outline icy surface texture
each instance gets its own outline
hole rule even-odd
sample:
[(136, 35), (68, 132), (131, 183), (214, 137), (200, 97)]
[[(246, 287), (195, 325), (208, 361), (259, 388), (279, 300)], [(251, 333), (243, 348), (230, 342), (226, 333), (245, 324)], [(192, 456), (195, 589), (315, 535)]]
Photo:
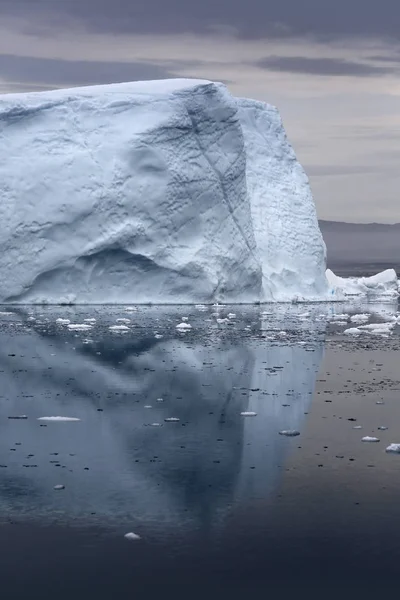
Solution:
[(0, 301), (22, 303), (162, 303), (282, 301), (328, 299), (328, 289), (325, 273), (325, 246), (320, 233), (308, 181), (289, 144), (276, 108), (259, 102), (233, 98), (224, 85), (200, 80), (168, 80), (156, 82), (141, 82), (37, 93), (0, 96), (0, 280)]

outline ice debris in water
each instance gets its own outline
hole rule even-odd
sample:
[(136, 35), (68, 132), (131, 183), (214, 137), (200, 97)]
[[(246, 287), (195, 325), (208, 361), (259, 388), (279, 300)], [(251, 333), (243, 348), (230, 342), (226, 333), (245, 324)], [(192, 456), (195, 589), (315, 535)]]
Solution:
[(62, 422), (75, 422), (80, 421), (80, 419), (75, 417), (55, 416), (45, 416), (37, 419), (37, 420), (41, 421)]
[(119, 318), (115, 321), (118, 323), (122, 323), (126, 324), (131, 323), (131, 320), (126, 318)]
[(296, 430), (283, 430), (278, 433), (281, 435), (289, 437), (294, 437), (300, 435), (300, 432)]
[(358, 430), (362, 429), (362, 426), (358, 425), (357, 425), (353, 427), (353, 429)]
[(364, 436), (361, 441), (364, 442), (380, 442), (380, 439), (375, 437), (368, 436)]
[(249, 411), (245, 412), (247, 411), (243, 412), (241, 412), (240, 415), (246, 417), (252, 417), (257, 416), (257, 413), (255, 412)]
[(357, 314), (353, 315), (350, 317), (350, 321), (354, 323), (364, 323), (369, 320), (370, 315), (365, 313), (361, 313), (363, 314)]
[(115, 325), (109, 327), (109, 330), (115, 332), (125, 332), (130, 331), (129, 327), (128, 327), (125, 325)]
[(68, 329), (75, 331), (83, 331), (90, 330), (92, 327), (92, 325), (86, 324), (69, 324), (67, 325)]
[(56, 321), (57, 324), (63, 324), (68, 325), (70, 324), (70, 320), (68, 319), (58, 318)]
[(360, 335), (361, 333), (361, 331), (357, 328), (349, 328), (344, 331), (344, 334), (349, 335)]
[(53, 489), (56, 490), (56, 491), (65, 489), (65, 486), (61, 484), (57, 485), (55, 485)]
[(181, 322), (180, 324), (176, 325), (176, 329), (181, 330), (188, 330), (192, 329), (192, 327), (189, 323)]
[(400, 443), (392, 443), (386, 448), (386, 452), (389, 453), (393, 453), (400, 454)]
[(84, 321), (85, 323), (94, 324), (96, 323), (96, 319), (94, 318), (85, 318)]
[(389, 428), (386, 426), (380, 426), (379, 425), (378, 430), (385, 431)]
[(129, 540), (130, 541), (134, 541), (142, 539), (140, 537), (140, 536), (132, 532), (131, 532), (124, 534), (125, 539)]
[(164, 421), (167, 422), (179, 422), (180, 420), (179, 418), (173, 417), (168, 417), (170, 418), (165, 418)]

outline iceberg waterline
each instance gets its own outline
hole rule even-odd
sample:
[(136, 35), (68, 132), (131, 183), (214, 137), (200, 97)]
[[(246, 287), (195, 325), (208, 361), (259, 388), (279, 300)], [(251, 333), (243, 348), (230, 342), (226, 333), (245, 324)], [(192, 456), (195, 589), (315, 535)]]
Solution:
[(308, 179), (290, 146), (277, 109), (263, 102), (234, 98), (224, 85), (205, 80), (175, 80), (140, 82), (37, 93), (0, 95), (0, 255), (0, 303), (179, 303), (317, 301), (341, 299), (346, 293), (342, 285), (332, 285), (325, 275), (325, 246), (320, 232)]

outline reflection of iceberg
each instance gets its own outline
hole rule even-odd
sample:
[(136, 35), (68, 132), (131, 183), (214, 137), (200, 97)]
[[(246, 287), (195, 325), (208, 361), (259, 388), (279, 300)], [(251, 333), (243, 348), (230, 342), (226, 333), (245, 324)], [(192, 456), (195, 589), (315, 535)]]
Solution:
[[(0, 404), (1, 421), (0, 452), (5, 465), (0, 482), (0, 507), (2, 514), (25, 519), (84, 521), (100, 520), (139, 532), (170, 528), (186, 530), (215, 527), (227, 513), (232, 502), (244, 502), (255, 494), (265, 496), (273, 487), (279, 475), (279, 464), (291, 442), (277, 435), (281, 428), (300, 428), (311, 399), (323, 344), (309, 341), (306, 346), (268, 345), (262, 338), (235, 336), (228, 339), (198, 335), (184, 340), (177, 334), (157, 341), (146, 327), (122, 338), (110, 336), (107, 329), (91, 331), (92, 344), (81, 343), (87, 333), (68, 332), (47, 324), (45, 315), (40, 323), (29, 329), (26, 325), (2, 326), (0, 351), (0, 384), (5, 401)], [(37, 418), (46, 415), (63, 415), (81, 418), (80, 423), (54, 423), (42, 428)], [(253, 420), (240, 417), (240, 411), (253, 410), (259, 414)], [(27, 421), (7, 420), (7, 416), (28, 415)], [(54, 493), (53, 486), (61, 483), (67, 487), (60, 493)], [(165, 423), (164, 418), (179, 417), (178, 423)], [(158, 313), (157, 328), (161, 329), (164, 317)]]

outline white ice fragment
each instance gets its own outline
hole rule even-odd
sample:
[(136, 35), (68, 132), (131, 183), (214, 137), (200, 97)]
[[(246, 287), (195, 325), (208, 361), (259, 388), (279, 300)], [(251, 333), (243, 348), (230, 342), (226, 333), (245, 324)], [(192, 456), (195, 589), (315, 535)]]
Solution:
[(179, 418), (173, 417), (168, 417), (170, 418), (165, 418), (164, 421), (167, 422), (179, 422), (180, 420)]
[(71, 417), (59, 416), (44, 416), (46, 417), (41, 417), (36, 420), (42, 421), (59, 422), (75, 422), (80, 421), (80, 418)]
[(283, 430), (279, 432), (279, 434), (284, 436), (291, 437), (299, 436), (300, 434), (300, 432), (296, 430)]
[(96, 323), (96, 319), (94, 318), (85, 318), (84, 321), (85, 323), (94, 324)]
[(55, 485), (53, 489), (59, 491), (57, 490), (61, 490), (65, 489), (65, 486), (61, 484), (57, 484), (59, 485)]
[(362, 429), (362, 426), (358, 425), (354, 426), (353, 425), (353, 429), (358, 430)]
[(371, 315), (366, 313), (362, 313), (360, 314), (356, 314), (351, 316), (350, 318), (351, 322), (356, 323), (364, 323), (368, 321), (370, 316)]
[(155, 334), (155, 339), (162, 339), (163, 337), (163, 335), (159, 334)]
[(69, 330), (76, 331), (86, 331), (92, 329), (92, 325), (86, 324), (68, 324), (67, 326)]
[(138, 310), (138, 308), (137, 307), (129, 306), (125, 308), (125, 311), (130, 312), (137, 312)]
[(386, 452), (389, 453), (393, 453), (400, 454), (400, 443), (392, 443), (386, 448)]
[(148, 409), (152, 409), (152, 405), (145, 405), (144, 408)]
[(125, 325), (116, 325), (108, 327), (110, 328), (108, 329), (113, 332), (125, 332), (130, 331), (129, 327), (128, 327)]
[(364, 436), (361, 441), (364, 442), (380, 442), (380, 439), (375, 437), (368, 436)]
[(124, 534), (125, 539), (129, 540), (130, 541), (136, 541), (141, 539), (142, 538), (138, 535), (132, 532), (131, 532)]
[(182, 322), (184, 322), (188, 321), (188, 317), (184, 316), (182, 318), (181, 316)]
[(57, 324), (63, 325), (66, 324), (64, 325), (68, 325), (70, 324), (70, 320), (68, 319), (58, 318), (56, 321)]
[(386, 426), (380, 426), (379, 425), (378, 430), (384, 431), (388, 430), (388, 427)]
[(181, 322), (180, 324), (176, 325), (176, 329), (181, 330), (181, 331), (188, 330), (192, 329), (192, 326), (188, 323)]
[(234, 319), (236, 318), (236, 314), (234, 313), (230, 313), (227, 315), (229, 319)]
[(131, 320), (127, 318), (119, 318), (115, 321), (118, 323), (122, 323), (127, 324), (131, 323)]
[(253, 417), (257, 416), (257, 414), (256, 412), (248, 411), (249, 412), (244, 411), (246, 412), (241, 412), (240, 415), (244, 417)]
[(343, 333), (347, 335), (360, 335), (361, 333), (361, 331), (357, 328), (347, 328)]

